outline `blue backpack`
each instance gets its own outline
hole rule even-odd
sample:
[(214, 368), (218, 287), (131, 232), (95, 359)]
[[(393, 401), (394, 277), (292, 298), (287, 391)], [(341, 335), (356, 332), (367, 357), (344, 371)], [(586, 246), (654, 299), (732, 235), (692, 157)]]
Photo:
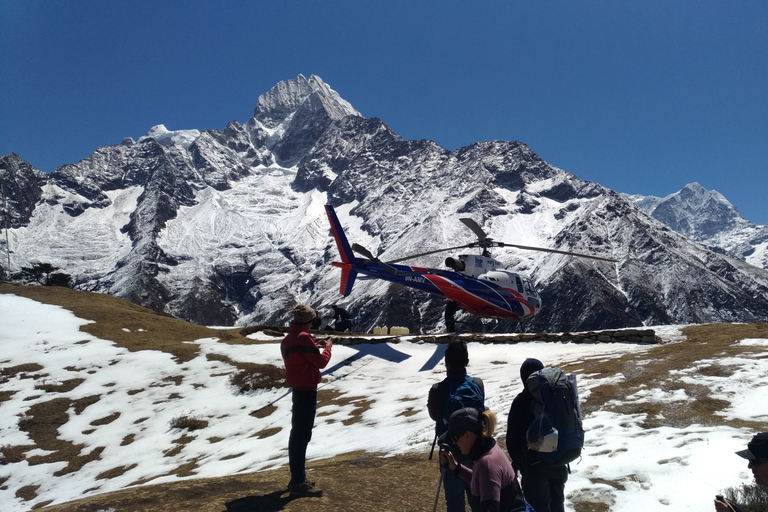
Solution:
[(472, 376), (466, 375), (463, 380), (453, 379), (444, 380), (443, 398), (442, 421), (438, 428), (438, 436), (448, 430), (449, 420), (452, 413), (463, 408), (471, 407), (481, 411), (485, 410), (483, 394)]
[(575, 375), (571, 374), (567, 375), (559, 368), (546, 368), (532, 374), (526, 381), (526, 387), (534, 397), (534, 419), (527, 431), (527, 440), (528, 448), (536, 452), (538, 460), (550, 464), (567, 464), (580, 457), (584, 441), (584, 436)]

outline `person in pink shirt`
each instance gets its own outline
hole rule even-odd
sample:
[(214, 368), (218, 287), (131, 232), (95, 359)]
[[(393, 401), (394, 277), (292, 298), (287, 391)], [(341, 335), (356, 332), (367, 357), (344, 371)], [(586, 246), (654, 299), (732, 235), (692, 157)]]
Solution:
[[(478, 498), (481, 512), (502, 512), (523, 511), (534, 512), (526, 502), (515, 472), (508, 458), (492, 437), (496, 426), (496, 415), (490, 410), (480, 412), (473, 408), (465, 408), (454, 412), (450, 417), (448, 430), (440, 438), (441, 447), (440, 454), (441, 464), (470, 484), (471, 493)], [(475, 462), (472, 470), (457, 462), (449, 450), (443, 446), (447, 444), (449, 438), (460, 448), (462, 454), (467, 455)]]

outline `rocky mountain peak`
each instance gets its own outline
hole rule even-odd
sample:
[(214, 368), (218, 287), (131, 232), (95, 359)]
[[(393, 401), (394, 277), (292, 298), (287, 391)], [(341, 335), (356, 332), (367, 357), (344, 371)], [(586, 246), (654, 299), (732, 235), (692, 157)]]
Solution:
[(743, 221), (735, 207), (721, 194), (714, 190), (707, 190), (698, 183), (692, 183), (687, 185), (679, 191), (662, 198), (658, 198), (650, 196), (630, 196), (636, 203), (657, 219), (663, 222), (677, 231), (700, 241), (717, 233), (730, 228)]
[(151, 128), (147, 134), (139, 139), (140, 144), (148, 139), (152, 139), (164, 146), (169, 146), (175, 144), (182, 146), (186, 149), (199, 137), (201, 132), (197, 129), (187, 130), (181, 130), (169, 131), (162, 123)]
[(312, 110), (323, 110), (329, 118), (337, 120), (349, 115), (361, 116), (348, 102), (342, 99), (339, 95), (317, 76), (312, 75), (308, 81), (303, 75), (299, 74), (295, 79), (280, 82), (269, 91), (259, 97), (254, 112), (254, 117), (265, 127), (273, 130), (294, 115), (303, 107), (308, 107)]
[(663, 198), (652, 196), (633, 195), (627, 197), (647, 213), (676, 231), (708, 246), (759, 267), (768, 268), (768, 246), (766, 246), (768, 226), (758, 226), (742, 217), (736, 208), (720, 192), (706, 189), (698, 183), (690, 183), (680, 190)]

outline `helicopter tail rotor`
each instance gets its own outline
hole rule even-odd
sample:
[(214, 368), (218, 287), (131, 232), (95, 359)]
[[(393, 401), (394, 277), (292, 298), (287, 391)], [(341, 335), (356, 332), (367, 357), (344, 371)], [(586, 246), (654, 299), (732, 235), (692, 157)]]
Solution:
[(392, 275), (398, 275), (398, 270), (394, 267), (385, 262), (381, 262), (378, 257), (373, 255), (369, 250), (362, 246), (354, 242), (351, 249), (355, 252), (372, 261), (379, 265), (383, 270)]

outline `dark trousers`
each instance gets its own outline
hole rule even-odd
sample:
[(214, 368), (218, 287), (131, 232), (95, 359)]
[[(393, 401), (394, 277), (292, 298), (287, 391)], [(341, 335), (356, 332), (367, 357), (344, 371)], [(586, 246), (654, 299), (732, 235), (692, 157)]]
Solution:
[(344, 320), (340, 319), (335, 322), (334, 329), (335, 331), (340, 332), (350, 331), (352, 326), (352, 322), (350, 320), (346, 319)]
[(291, 484), (302, 484), (306, 479), (305, 464), (307, 447), (311, 439), (317, 404), (317, 391), (302, 391), (292, 390), (292, 418), (288, 449), (289, 455), (289, 466), (291, 474)]
[(451, 470), (446, 468), (443, 483), (444, 487), (447, 512), (466, 512), (465, 503), (469, 505), (472, 512), (479, 512), (480, 508), (479, 503), (479, 498), (471, 494), (470, 485), (458, 476)]
[(568, 477), (568, 468), (564, 465), (551, 465), (538, 462), (522, 468), (522, 488), (527, 502), (533, 507), (536, 512), (564, 512), (564, 487)]

